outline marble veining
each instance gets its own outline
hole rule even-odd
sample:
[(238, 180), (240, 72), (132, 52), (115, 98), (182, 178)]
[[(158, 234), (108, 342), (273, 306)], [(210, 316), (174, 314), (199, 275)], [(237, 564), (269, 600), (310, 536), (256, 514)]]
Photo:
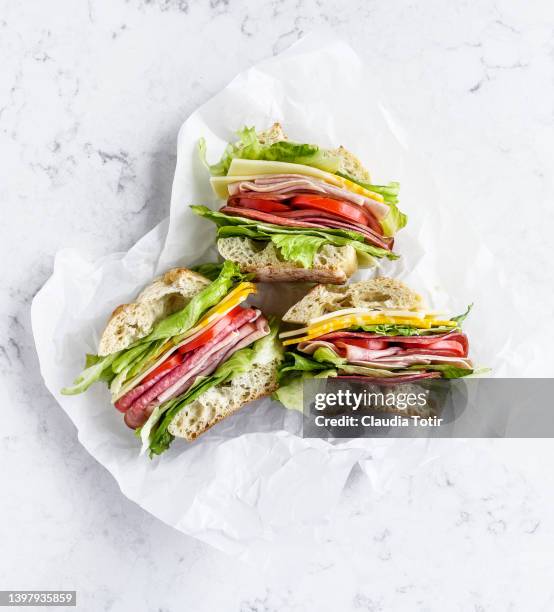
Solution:
[[(375, 76), (375, 83), (440, 182), (461, 185), (448, 203), (457, 214), (479, 211), (478, 221), (500, 229), (490, 236), (490, 247), (498, 258), (513, 257), (514, 245), (532, 244), (534, 260), (545, 265), (514, 265), (510, 281), (532, 276), (540, 293), (551, 261), (553, 102), (554, 10), (547, 0), (530, 3), (507, 0), (460, 3), (348, 0), (278, 0), (255, 2), (244, 0), (90, 0), (29, 3), (5, 0), (0, 11), (0, 150), (3, 167), (0, 180), (2, 272), (0, 279), (0, 382), (2, 390), (0, 540), (0, 588), (78, 589), (81, 610), (289, 612), (302, 610), (341, 611), (549, 610), (554, 606), (551, 545), (553, 533), (551, 453), (549, 441), (485, 441), (454, 445), (437, 461), (389, 473), (375, 490), (360, 468), (352, 473), (340, 504), (311, 559), (294, 577), (243, 565), (167, 527), (124, 498), (109, 474), (82, 449), (71, 424), (42, 385), (30, 327), (29, 303), (51, 272), (55, 251), (73, 246), (99, 255), (126, 249), (168, 213), (178, 128), (187, 115), (250, 64), (280, 52), (313, 28), (329, 27), (357, 47)], [(545, 223), (514, 223), (489, 202), (534, 203)], [(534, 296), (521, 295), (521, 308), (532, 308)]]

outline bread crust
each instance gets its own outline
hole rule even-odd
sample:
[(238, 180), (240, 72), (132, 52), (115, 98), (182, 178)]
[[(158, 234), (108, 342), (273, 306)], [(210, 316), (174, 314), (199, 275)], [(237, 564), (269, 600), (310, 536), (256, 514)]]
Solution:
[(317, 269), (309, 269), (283, 265), (278, 267), (270, 266), (261, 268), (249, 267), (245, 267), (244, 272), (250, 272), (255, 274), (255, 280), (261, 282), (307, 282), (337, 284), (344, 284), (348, 278), (344, 270), (319, 268)]
[[(364, 166), (357, 156), (347, 150), (344, 146), (341, 145), (335, 149), (328, 150), (328, 153), (338, 157), (340, 161), (340, 171), (348, 175), (357, 180), (371, 184), (371, 177), (369, 172)], [(288, 138), (284, 131), (282, 126), (279, 122), (275, 122), (270, 128), (264, 131), (258, 132), (257, 136), (261, 144), (268, 145), (281, 141), (288, 140)]]
[(234, 378), (225, 385), (214, 387), (208, 390), (175, 416), (168, 428), (169, 433), (177, 437), (192, 441), (221, 421), (241, 409), (246, 404), (271, 394), (278, 388), (277, 371), (279, 363), (277, 359), (265, 364), (254, 364), (250, 371)]
[[(345, 283), (348, 279), (358, 268), (356, 252), (352, 246), (335, 247), (331, 245), (325, 245), (316, 255), (313, 268), (303, 268), (300, 264), (288, 261), (282, 261), (278, 251), (274, 244), (270, 242), (264, 243), (241, 237), (220, 238), (217, 244), (221, 255), (237, 264), (243, 273), (253, 273), (256, 280), (263, 282), (305, 282), (339, 284)], [(256, 244), (265, 245), (260, 249)]]
[(201, 275), (186, 268), (173, 268), (154, 280), (142, 290), (134, 302), (123, 304), (115, 308), (103, 332), (99, 343), (98, 354), (102, 356), (117, 352), (128, 347), (134, 342), (148, 335), (157, 321), (182, 308), (193, 296), (210, 283), (208, 279)]
[(377, 278), (358, 282), (342, 287), (319, 285), (313, 288), (298, 302), (289, 309), (283, 317), (283, 322), (306, 324), (310, 320), (326, 313), (338, 311), (342, 308), (358, 307), (383, 309), (390, 308), (405, 310), (414, 310), (423, 307), (423, 301), (420, 295), (412, 290), (399, 280), (385, 277)]

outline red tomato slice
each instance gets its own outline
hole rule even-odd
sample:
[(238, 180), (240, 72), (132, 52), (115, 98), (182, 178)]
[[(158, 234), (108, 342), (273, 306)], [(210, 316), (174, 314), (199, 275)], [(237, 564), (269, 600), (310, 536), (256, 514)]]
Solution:
[(141, 384), (148, 381), (162, 373), (166, 372), (183, 363), (186, 353), (191, 351), (206, 343), (222, 331), (229, 324), (242, 308), (241, 306), (237, 306), (214, 324), (188, 343), (180, 347), (174, 354), (164, 361), (142, 380)]
[(364, 225), (368, 225), (368, 220), (365, 211), (359, 206), (339, 200), (308, 194), (293, 197), (291, 200), (291, 205), (298, 208), (313, 208), (324, 211), (327, 211), (344, 218)]
[(237, 306), (229, 312), (214, 324), (188, 343), (180, 347), (177, 351), (181, 354), (192, 351), (193, 350), (204, 344), (212, 339), (227, 327), (227, 326), (242, 309), (242, 306)]
[(258, 210), (265, 212), (280, 212), (289, 211), (290, 207), (284, 204), (275, 201), (262, 199), (250, 198), (240, 198), (238, 205), (241, 207)]
[(158, 366), (140, 382), (142, 384), (150, 380), (155, 377), (159, 374), (166, 372), (183, 363), (184, 358), (182, 354), (176, 353), (163, 362)]

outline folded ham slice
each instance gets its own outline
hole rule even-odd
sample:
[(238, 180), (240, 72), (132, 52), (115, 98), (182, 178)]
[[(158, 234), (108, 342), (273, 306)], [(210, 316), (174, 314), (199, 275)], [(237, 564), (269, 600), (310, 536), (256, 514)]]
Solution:
[[(122, 412), (126, 412), (131, 405), (140, 397), (170, 373), (173, 370), (166, 370), (146, 381), (141, 383), (126, 393), (115, 402), (115, 407)], [(225, 331), (230, 332), (247, 322), (252, 321), (259, 317), (261, 313), (256, 309), (245, 309), (240, 314), (230, 325)], [(215, 323), (215, 320), (212, 324), (200, 331), (189, 339), (187, 341), (194, 339), (201, 333), (205, 331)], [(168, 357), (175, 352), (174, 348), (167, 353)]]
[[(234, 353), (268, 334), (270, 330), (268, 322), (262, 315), (253, 322), (248, 323), (244, 325), (237, 330), (235, 339), (232, 343), (224, 345), (221, 350), (207, 358), (196, 367), (188, 372), (171, 387), (166, 390), (157, 398), (156, 403), (161, 403), (185, 393), (199, 376), (206, 376), (214, 372), (219, 365), (225, 361)], [(210, 364), (201, 369), (205, 363)]]
[(389, 212), (388, 205), (365, 196), (327, 183), (321, 180), (301, 175), (289, 174), (279, 175), (262, 175), (251, 181), (240, 181), (228, 184), (228, 191), (231, 196), (241, 193), (249, 192), (282, 194), (297, 191), (308, 193), (327, 194), (365, 207), (379, 220), (387, 216)]
[(348, 363), (373, 368), (393, 369), (406, 368), (415, 365), (422, 366), (434, 364), (441, 365), (451, 365), (455, 367), (466, 369), (472, 369), (471, 361), (468, 359), (428, 354), (412, 354), (410, 355), (395, 355), (388, 357), (387, 356), (373, 359), (358, 359), (348, 360)]
[(222, 360), (231, 354), (231, 349), (248, 337), (252, 337), (257, 332), (264, 330), (263, 336), (269, 332), (267, 321), (256, 309), (244, 309), (242, 316), (238, 317), (224, 330), (199, 348), (187, 354), (184, 361), (155, 380), (154, 384), (146, 383), (142, 385), (144, 391), (137, 397), (137, 389), (133, 390), (121, 398), (120, 402), (135, 390), (132, 402), (125, 412), (125, 423), (133, 429), (142, 426), (156, 405), (184, 393), (199, 375), (213, 372)]
[(334, 332), (320, 336), (316, 339), (299, 343), (297, 347), (300, 352), (313, 355), (318, 348), (326, 348), (334, 352), (336, 356), (345, 359), (348, 364), (364, 366), (375, 369), (401, 369), (416, 365), (426, 366), (434, 364), (450, 365), (465, 369), (472, 369), (472, 362), (467, 358), (468, 350), (468, 342), (465, 334), (458, 332), (429, 336), (408, 337), (404, 336), (381, 336), (365, 332)]
[(164, 377), (134, 401), (125, 413), (124, 419), (126, 424), (133, 429), (142, 426), (146, 421), (151, 410), (156, 405), (155, 400), (165, 391), (177, 383), (181, 384), (186, 375), (193, 371), (197, 372), (207, 365), (207, 359), (226, 348), (235, 341), (238, 334), (235, 330), (230, 332), (226, 330), (200, 348), (190, 353), (183, 363), (174, 368)]
[(454, 331), (443, 334), (433, 334), (418, 336), (384, 336), (367, 332), (338, 331), (319, 336), (316, 341), (323, 341), (331, 343), (341, 342), (373, 349), (391, 345), (401, 346), (407, 354), (414, 351), (462, 357), (467, 357), (469, 348), (467, 336), (462, 332)]

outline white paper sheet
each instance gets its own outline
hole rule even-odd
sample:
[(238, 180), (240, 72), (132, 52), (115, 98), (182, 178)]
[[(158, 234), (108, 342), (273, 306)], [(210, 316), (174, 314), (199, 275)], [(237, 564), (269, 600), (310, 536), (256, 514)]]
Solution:
[[(108, 390), (100, 383), (81, 396), (62, 397), (58, 389), (71, 382), (82, 366), (85, 352), (94, 352), (107, 316), (116, 305), (130, 300), (154, 275), (176, 265), (190, 265), (213, 258), (214, 225), (194, 215), (187, 206), (197, 202), (216, 207), (206, 172), (197, 155), (197, 141), (202, 135), (207, 138), (209, 158), (216, 160), (235, 130), (246, 124), (262, 129), (279, 120), (294, 139), (330, 146), (346, 145), (371, 168), (375, 182), (401, 180), (401, 207), (409, 216), (409, 224), (397, 237), (396, 249), (403, 257), (397, 262), (386, 264), (382, 272), (400, 277), (424, 294), (435, 307), (450, 307), (454, 314), (462, 312), (469, 301), (480, 305), (466, 324), (476, 361), (494, 367), (499, 375), (523, 375), (512, 338), (487, 322), (482, 307), (491, 291), (503, 291), (493, 271), (493, 259), (474, 230), (469, 230), (462, 218), (452, 223), (446, 206), (438, 201), (430, 174), (407, 147), (401, 131), (395, 126), (358, 56), (346, 43), (326, 37), (309, 36), (281, 55), (249, 69), (189, 117), (179, 132), (177, 161), (169, 219), (146, 235), (127, 253), (114, 254), (95, 261), (72, 249), (57, 254), (53, 275), (37, 295), (32, 306), (33, 327), (42, 374), (48, 388), (77, 427), (80, 441), (115, 477), (125, 495), (168, 524), (245, 560), (272, 563), (278, 553), (275, 542), (309, 542), (330, 516), (353, 466), (359, 463), (376, 486), (382, 474), (433, 458), (432, 442), (359, 440), (334, 444), (297, 437), (299, 416), (268, 400), (256, 402), (191, 444), (176, 440), (169, 451), (154, 460), (138, 456), (139, 443), (110, 404)], [(264, 303), (269, 311), (282, 312), (298, 297), (300, 287), (264, 286)], [(460, 252), (469, 252), (479, 267), (477, 278)]]

